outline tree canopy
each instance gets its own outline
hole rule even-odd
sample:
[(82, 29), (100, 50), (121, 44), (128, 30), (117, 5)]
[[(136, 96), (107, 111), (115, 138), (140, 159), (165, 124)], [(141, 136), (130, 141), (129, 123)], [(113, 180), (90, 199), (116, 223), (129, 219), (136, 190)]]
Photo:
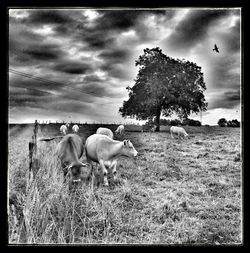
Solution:
[(161, 52), (163, 51), (158, 47), (152, 49), (144, 48), (144, 54), (140, 56), (134, 65), (139, 66), (139, 71), (136, 77), (134, 87), (127, 87), (129, 94), (129, 98), (127, 101), (123, 101), (123, 106), (119, 108), (119, 111), (123, 117), (131, 117), (140, 120), (145, 120), (149, 118), (154, 118), (157, 124), (156, 131), (159, 131), (160, 116), (171, 116), (174, 112), (181, 118), (187, 118), (192, 112), (197, 113), (202, 110), (205, 111), (207, 107), (207, 104), (203, 93), (206, 89), (201, 68), (194, 63), (189, 61), (170, 58)]
[(227, 120), (224, 118), (220, 118), (222, 119), (219, 119), (217, 124), (221, 127), (223, 127), (227, 126)]

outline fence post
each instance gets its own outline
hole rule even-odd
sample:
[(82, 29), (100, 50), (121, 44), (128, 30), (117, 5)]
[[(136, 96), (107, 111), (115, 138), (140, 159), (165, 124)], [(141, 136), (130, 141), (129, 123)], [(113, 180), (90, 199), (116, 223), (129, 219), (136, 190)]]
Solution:
[(29, 179), (32, 171), (33, 171), (34, 167), (34, 155), (36, 155), (37, 151), (37, 136), (38, 128), (38, 124), (37, 120), (35, 120), (34, 131), (33, 129), (34, 134), (32, 135), (31, 142), (29, 142)]
[(29, 142), (29, 172), (30, 174), (32, 170), (33, 158), (34, 143), (33, 142)]

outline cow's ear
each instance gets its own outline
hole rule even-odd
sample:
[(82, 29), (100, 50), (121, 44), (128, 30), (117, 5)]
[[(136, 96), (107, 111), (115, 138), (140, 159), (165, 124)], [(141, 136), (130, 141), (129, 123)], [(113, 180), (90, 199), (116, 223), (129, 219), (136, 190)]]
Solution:
[(127, 145), (127, 140), (125, 140), (123, 141), (124, 145)]

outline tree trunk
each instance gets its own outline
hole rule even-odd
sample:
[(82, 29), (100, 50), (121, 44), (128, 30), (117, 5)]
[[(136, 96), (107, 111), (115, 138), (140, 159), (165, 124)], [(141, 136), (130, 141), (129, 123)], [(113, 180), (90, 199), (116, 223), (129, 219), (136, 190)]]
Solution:
[(156, 130), (154, 131), (159, 132), (160, 130), (160, 120), (161, 110), (160, 107), (157, 111), (156, 118)]

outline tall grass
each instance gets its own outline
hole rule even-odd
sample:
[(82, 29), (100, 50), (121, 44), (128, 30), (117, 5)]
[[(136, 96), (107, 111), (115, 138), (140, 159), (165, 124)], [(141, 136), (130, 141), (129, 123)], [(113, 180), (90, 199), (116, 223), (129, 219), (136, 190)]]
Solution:
[[(167, 133), (129, 133), (125, 138), (131, 139), (139, 154), (137, 161), (125, 158), (118, 161), (118, 180), (109, 187), (94, 187), (90, 184), (83, 184), (73, 190), (69, 190), (69, 182), (64, 180), (60, 165), (54, 155), (56, 141), (39, 145), (37, 157), (39, 169), (30, 176), (28, 170), (27, 153), (20, 154), (17, 158), (18, 162), (10, 161), (9, 190), (10, 199), (9, 212), (9, 243), (46, 244), (128, 244), (132, 243), (157, 244), (214, 244), (241, 243), (240, 198), (240, 162), (234, 159), (239, 152), (237, 134), (233, 133), (234, 138), (226, 138), (228, 145), (222, 145), (226, 132), (220, 135), (216, 132), (205, 132), (205, 130), (193, 130), (193, 137), (188, 140), (172, 140)], [(217, 159), (219, 153), (221, 159)]]

